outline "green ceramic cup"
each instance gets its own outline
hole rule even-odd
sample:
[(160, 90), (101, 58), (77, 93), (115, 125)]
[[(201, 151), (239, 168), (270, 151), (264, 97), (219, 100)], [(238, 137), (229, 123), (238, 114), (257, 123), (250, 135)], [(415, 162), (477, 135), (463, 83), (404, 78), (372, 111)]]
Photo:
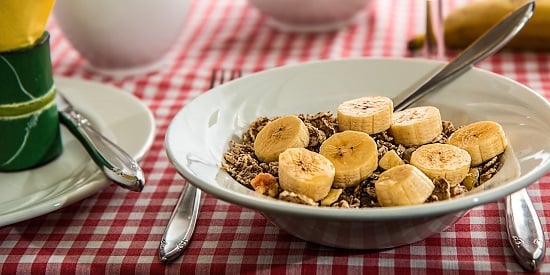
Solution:
[(57, 108), (55, 101), (55, 89), (50, 56), (49, 33), (45, 31), (43, 35), (33, 46), (6, 52), (0, 52), (0, 171), (15, 171), (33, 168), (51, 161), (61, 154), (62, 147)]

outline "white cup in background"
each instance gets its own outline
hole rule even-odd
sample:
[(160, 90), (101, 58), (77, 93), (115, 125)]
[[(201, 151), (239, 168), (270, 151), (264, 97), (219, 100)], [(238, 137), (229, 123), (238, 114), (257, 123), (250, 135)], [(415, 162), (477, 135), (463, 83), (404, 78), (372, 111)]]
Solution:
[(88, 66), (94, 71), (113, 76), (124, 76), (134, 74), (140, 74), (155, 71), (163, 64), (163, 60), (177, 41), (182, 31), (188, 8), (189, 0), (57, 0), (53, 12), (58, 25), (67, 39), (86, 61)]

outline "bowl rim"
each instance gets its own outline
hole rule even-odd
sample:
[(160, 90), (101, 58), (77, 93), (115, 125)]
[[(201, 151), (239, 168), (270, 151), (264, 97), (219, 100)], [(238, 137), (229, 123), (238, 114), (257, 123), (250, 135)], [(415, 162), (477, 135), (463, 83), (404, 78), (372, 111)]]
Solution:
[[(306, 216), (312, 218), (326, 218), (336, 220), (386, 220), (408, 218), (418, 218), (444, 215), (455, 212), (466, 211), (480, 205), (490, 203), (504, 198), (501, 193), (511, 194), (534, 183), (546, 174), (550, 169), (550, 161), (546, 161), (529, 172), (520, 176), (506, 184), (491, 189), (492, 192), (481, 192), (477, 195), (467, 196), (425, 204), (411, 206), (397, 207), (363, 208), (344, 208), (309, 206), (282, 201), (264, 196), (254, 196), (230, 191), (218, 185), (202, 184), (202, 179), (191, 172), (177, 161), (177, 157), (171, 149), (170, 140), (175, 121), (181, 116), (184, 109), (188, 108), (198, 99), (210, 93), (221, 93), (224, 87), (229, 87), (248, 78), (268, 74), (291, 67), (312, 66), (321, 63), (348, 62), (407, 62), (433, 66), (442, 65), (447, 62), (421, 59), (394, 57), (363, 57), (355, 58), (307, 61), (302, 63), (290, 64), (265, 70), (247, 75), (233, 81), (222, 84), (200, 95), (178, 111), (171, 121), (166, 132), (164, 146), (168, 158), (179, 174), (188, 182), (207, 193), (221, 200), (265, 213), (274, 213), (298, 216)], [(484, 69), (473, 67), (476, 72), (498, 78), (517, 86), (541, 100), (545, 102), (546, 106), (550, 109), (550, 103), (541, 95), (525, 85), (502, 75)], [(227, 173), (220, 167), (221, 173)]]

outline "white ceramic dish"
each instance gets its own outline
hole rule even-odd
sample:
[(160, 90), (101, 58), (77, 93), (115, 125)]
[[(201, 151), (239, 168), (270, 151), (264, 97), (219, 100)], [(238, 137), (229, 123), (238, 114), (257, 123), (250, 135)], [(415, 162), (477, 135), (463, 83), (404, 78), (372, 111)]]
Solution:
[(367, 7), (374, 1), (368, 0), (302, 0), (298, 1), (290, 0), (247, 0), (251, 5), (267, 16), (268, 20), (267, 23), (277, 29), (282, 31), (295, 32), (316, 32), (335, 31), (348, 25), (356, 21), (361, 14), (366, 14)]
[[(105, 178), (79, 142), (62, 126), (62, 137), (64, 148), (63, 154), (54, 161), (35, 169), (13, 173), (0, 173), (0, 226), (8, 225), (54, 211), (87, 197), (105, 188), (110, 182)], [(55, 79), (57, 87), (73, 102), (77, 109), (82, 111), (99, 130), (113, 140), (137, 159), (141, 159), (152, 145), (155, 129), (154, 117), (146, 105), (130, 94), (111, 86), (93, 82), (59, 77)]]
[(461, 198), (417, 206), (362, 209), (319, 208), (284, 202), (262, 196), (242, 186), (220, 168), (223, 153), (228, 149), (229, 140), (240, 138), (241, 134), (256, 117), (328, 111), (335, 113), (337, 105), (345, 100), (367, 95), (382, 95), (393, 97), (410, 85), (416, 82), (443, 63), (410, 59), (356, 59), (351, 60), (326, 61), (283, 67), (247, 76), (217, 87), (185, 106), (175, 117), (169, 127), (165, 141), (165, 146), (170, 160), (182, 176), (202, 190), (223, 200), (257, 210), (282, 229), (304, 240), (335, 247), (370, 249), (388, 248), (413, 243), (445, 229), (459, 219), (471, 208), (497, 200), (534, 182), (550, 170), (550, 105), (545, 99), (532, 90), (507, 78), (479, 69), (471, 70), (449, 85), (421, 100), (415, 105), (432, 105), (440, 108), (443, 118), (451, 121), (457, 126), (480, 120), (493, 120), (502, 124), (514, 151), (508, 150), (505, 165), (492, 181)]
[(114, 77), (123, 77), (159, 71), (167, 63), (170, 52), (176, 45), (182, 33), (185, 21), (190, 4), (190, 0), (158, 0), (154, 1), (142, 0), (120, 0), (116, 1), (104, 0), (89, 1), (85, 0), (57, 0), (55, 4), (53, 14), (64, 36), (85, 60), (88, 68), (95, 72)]

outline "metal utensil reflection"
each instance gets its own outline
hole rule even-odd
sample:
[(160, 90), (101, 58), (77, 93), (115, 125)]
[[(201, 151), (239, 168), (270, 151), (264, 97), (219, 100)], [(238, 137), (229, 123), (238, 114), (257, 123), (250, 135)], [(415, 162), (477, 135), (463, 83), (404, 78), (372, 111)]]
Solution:
[(446, 65), (437, 71), (418, 86), (411, 87), (411, 89), (406, 90), (393, 99), (395, 110), (403, 110), (436, 88), (448, 83), (472, 68), (473, 65), (483, 60), (499, 50), (523, 28), (534, 12), (535, 5), (535, 1), (530, 1), (504, 18), (470, 45), (455, 58)]
[(523, 268), (529, 271), (537, 271), (544, 258), (546, 247), (544, 236), (544, 232), (538, 216), (526, 189), (522, 189), (506, 197), (505, 201), (507, 233), (510, 244), (518, 261)]
[[(159, 252), (159, 257), (162, 263), (167, 263), (173, 261), (181, 256), (187, 247), (194, 232), (195, 227), (199, 212), (201, 195), (201, 191), (189, 182), (187, 182), (172, 213), (160, 243)], [(242, 75), (241, 71), (232, 71), (226, 81), (225, 77), (225, 71), (213, 70), (210, 82), (210, 90), (217, 85), (239, 77)]]
[(108, 178), (123, 188), (133, 191), (140, 192), (144, 186), (144, 176), (141, 168), (133, 158), (121, 148), (96, 130), (89, 122), (87, 118), (76, 110), (66, 97), (65, 98), (58, 89), (56, 97), (56, 101), (59, 113), (59, 119), (81, 143), (94, 161)]

